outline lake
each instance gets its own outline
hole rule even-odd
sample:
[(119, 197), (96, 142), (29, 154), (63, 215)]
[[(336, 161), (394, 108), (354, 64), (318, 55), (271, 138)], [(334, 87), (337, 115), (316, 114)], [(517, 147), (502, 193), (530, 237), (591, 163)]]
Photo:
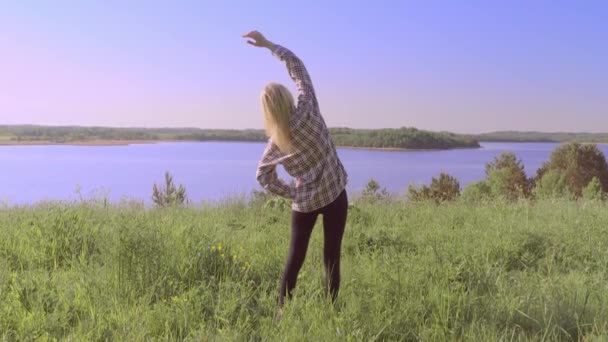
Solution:
[[(0, 201), (11, 205), (33, 203), (44, 200), (70, 200), (106, 196), (115, 201), (125, 198), (143, 199), (149, 203), (154, 182), (161, 183), (166, 169), (173, 174), (175, 182), (186, 187), (189, 197), (195, 203), (207, 200), (217, 200), (248, 194), (254, 189), (260, 189), (255, 178), (256, 165), (266, 145), (259, 143), (212, 142), (174, 143), (140, 144), (122, 146), (0, 146)], [(338, 152), (349, 174), (348, 190), (352, 192), (361, 191), (372, 177), (390, 191), (404, 194), (409, 183), (426, 183), (443, 171), (457, 177), (462, 185), (484, 178), (484, 165), (505, 150), (513, 152), (523, 161), (529, 176), (533, 175), (557, 145), (553, 143), (482, 143), (482, 148), (440, 151), (387, 151), (352, 149), (339, 149)], [(604, 154), (608, 155), (608, 145), (599, 145)], [(281, 168), (280, 175), (286, 179), (287, 175)]]

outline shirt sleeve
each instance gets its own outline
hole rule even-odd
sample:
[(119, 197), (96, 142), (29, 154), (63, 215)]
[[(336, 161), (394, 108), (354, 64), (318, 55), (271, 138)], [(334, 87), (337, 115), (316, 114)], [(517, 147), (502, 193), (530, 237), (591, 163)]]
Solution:
[(272, 54), (284, 62), (285, 62), (289, 76), (295, 83), (298, 93), (298, 102), (297, 106), (299, 110), (309, 110), (314, 109), (316, 101), (316, 97), (312, 82), (308, 72), (303, 62), (290, 50), (280, 45), (275, 45), (271, 48)]
[(295, 196), (295, 186), (287, 184), (279, 178), (276, 171), (276, 167), (284, 157), (283, 154), (275, 144), (270, 141), (269, 142), (258, 165), (256, 176), (257, 180), (262, 187), (272, 193), (292, 200)]

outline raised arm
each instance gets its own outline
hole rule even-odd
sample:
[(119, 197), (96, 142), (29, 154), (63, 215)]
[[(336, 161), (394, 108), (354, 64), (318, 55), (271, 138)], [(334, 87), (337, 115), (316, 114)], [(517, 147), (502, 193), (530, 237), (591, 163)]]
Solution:
[(271, 49), (272, 53), (282, 61), (286, 63), (287, 69), (290, 76), (297, 88), (298, 92), (298, 106), (302, 102), (311, 103), (314, 101), (315, 97), (314, 89), (309, 75), (303, 62), (290, 50), (282, 46), (275, 44)]
[(294, 82), (298, 91), (298, 108), (311, 106), (316, 107), (316, 97), (311, 79), (303, 62), (290, 50), (280, 45), (275, 44), (268, 40), (260, 33), (256, 31), (251, 31), (243, 36), (243, 37), (252, 39), (247, 41), (250, 44), (255, 46), (268, 48), (272, 53), (282, 61), (285, 62), (289, 75)]

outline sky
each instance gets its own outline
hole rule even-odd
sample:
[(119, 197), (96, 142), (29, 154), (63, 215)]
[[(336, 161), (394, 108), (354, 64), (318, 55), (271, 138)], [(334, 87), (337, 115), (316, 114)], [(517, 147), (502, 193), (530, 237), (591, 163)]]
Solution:
[(375, 128), (415, 127), (422, 129), (474, 133), (502, 130), (608, 132), (608, 1), (585, 1), (340, 1), (163, 1), (9, 0), (0, 2), (0, 124), (23, 124), (150, 127), (262, 128), (259, 92), (268, 81), (282, 82), (295, 91), (283, 64), (266, 50), (247, 45), (240, 35), (252, 29), (260, 30), (269, 40), (292, 49), (305, 63), (311, 74), (325, 120), (330, 127)]

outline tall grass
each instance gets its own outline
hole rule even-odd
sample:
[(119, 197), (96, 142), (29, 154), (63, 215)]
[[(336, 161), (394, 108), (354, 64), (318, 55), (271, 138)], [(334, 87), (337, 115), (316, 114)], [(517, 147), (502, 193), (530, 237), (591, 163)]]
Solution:
[(148, 210), (135, 206), (90, 202), (71, 204), (50, 203), (27, 207), (5, 207), (0, 209), (0, 338), (9, 341), (66, 339), (76, 341), (117, 340), (306, 340), (310, 341), (457, 340), (501, 341), (608, 339), (608, 207), (600, 201), (552, 201), (470, 204), (459, 202), (437, 205), (430, 203), (410, 203), (394, 200), (374, 202), (357, 201), (350, 211), (343, 247), (342, 286), (336, 306), (329, 304), (323, 294), (322, 233), (320, 224), (316, 227), (293, 301), (288, 302), (281, 319), (275, 322), (277, 290), (289, 240), (289, 210), (280, 206), (264, 206), (238, 201), (213, 206)]

